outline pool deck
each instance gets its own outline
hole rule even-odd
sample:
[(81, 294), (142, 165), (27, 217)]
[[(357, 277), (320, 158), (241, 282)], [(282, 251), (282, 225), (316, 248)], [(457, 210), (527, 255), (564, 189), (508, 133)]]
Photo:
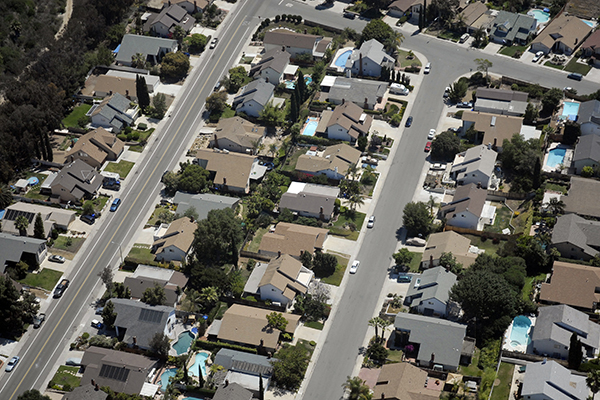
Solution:
[(562, 163), (561, 163), (564, 167), (561, 172), (562, 173), (566, 174), (571, 166), (573, 160), (574, 154), (574, 150), (571, 146), (567, 146), (559, 143), (554, 143), (550, 145), (547, 151), (544, 155), (542, 170), (546, 172), (558, 172), (558, 166), (554, 167), (551, 167), (547, 165), (548, 160), (550, 151), (556, 148), (562, 148), (566, 150), (566, 152)]

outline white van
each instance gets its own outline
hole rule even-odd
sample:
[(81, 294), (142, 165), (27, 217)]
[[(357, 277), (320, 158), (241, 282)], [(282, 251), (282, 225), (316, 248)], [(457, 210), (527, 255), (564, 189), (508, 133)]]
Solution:
[(404, 85), (396, 83), (392, 83), (390, 86), (390, 92), (391, 94), (408, 95), (409, 93), (409, 91)]

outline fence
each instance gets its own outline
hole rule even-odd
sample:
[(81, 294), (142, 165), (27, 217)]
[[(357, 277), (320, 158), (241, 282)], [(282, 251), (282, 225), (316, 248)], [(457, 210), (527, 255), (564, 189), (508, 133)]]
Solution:
[(522, 233), (514, 234), (503, 234), (492, 232), (479, 231), (472, 229), (458, 227), (446, 225), (443, 231), (450, 231), (448, 230), (454, 231), (458, 233), (476, 235), (476, 236), (485, 237), (489, 239), (507, 240), (518, 237), (522, 235)]
[(564, 360), (556, 359), (546, 356), (537, 355), (514, 352), (506, 350), (501, 350), (501, 358), (511, 358), (531, 362), (537, 362), (542, 361), (546, 359), (551, 359), (564, 366), (568, 368), (568, 363)]
[(341, 29), (335, 28), (328, 25), (326, 25), (316, 22), (308, 20), (303, 20), (303, 24), (307, 26), (318, 27), (319, 27), (327, 31), (333, 32), (339, 34), (340, 34), (344, 31)]
[(259, 301), (252, 301), (244, 299), (240, 299), (231, 297), (220, 297), (220, 301), (227, 303), (228, 307), (231, 307), (231, 305), (236, 304), (244, 305), (256, 308), (259, 308), (283, 313), (287, 311), (285, 306), (268, 305)]
[(261, 261), (270, 262), (271, 258), (265, 255), (258, 253), (248, 251), (244, 250), (241, 250), (239, 255), (242, 257), (256, 259)]
[(526, 199), (529, 194), (528, 193), (506, 192), (490, 190), (488, 190), (488, 197), (491, 196), (495, 196), (499, 197), (503, 199), (516, 200), (521, 200)]

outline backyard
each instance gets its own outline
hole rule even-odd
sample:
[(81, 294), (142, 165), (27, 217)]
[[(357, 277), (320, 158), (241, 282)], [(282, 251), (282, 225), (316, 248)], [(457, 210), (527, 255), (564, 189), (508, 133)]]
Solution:
[(481, 236), (479, 236), (468, 234), (463, 234), (461, 235), (471, 240), (471, 245), (479, 248), (480, 249), (485, 250), (486, 254), (495, 255), (499, 249), (503, 248), (504, 242), (500, 241), (496, 245), (493, 240), (488, 238), (484, 240)]
[(86, 113), (90, 110), (92, 106), (88, 104), (83, 103), (82, 105), (76, 106), (70, 114), (62, 120), (62, 124), (67, 128), (72, 127), (78, 127), (78, 122), (80, 118), (85, 117)]
[(349, 240), (357, 240), (365, 218), (366, 214), (357, 211), (353, 212), (348, 210), (344, 213), (340, 213), (333, 225), (329, 230), (329, 233), (336, 236), (341, 236)]
[(284, 171), (290, 172), (294, 171), (299, 157), (301, 155), (306, 153), (306, 148), (300, 148), (295, 151), (295, 152), (288, 156), (284, 164), (281, 169)]
[(122, 160), (117, 163), (113, 162), (109, 162), (107, 166), (104, 169), (105, 172), (109, 172), (118, 173), (122, 179), (125, 179), (135, 164), (136, 163), (128, 161)]
[(507, 400), (510, 396), (510, 391), (514, 369), (514, 365), (502, 362), (501, 364), (494, 384), (492, 393), (489, 400)]
[(260, 246), (260, 244), (264, 235), (268, 232), (269, 228), (268, 227), (266, 228), (260, 228), (255, 232), (251, 241), (247, 243), (244, 250), (251, 252), (257, 253)]
[(26, 277), (18, 282), (33, 287), (37, 287), (45, 289), (51, 291), (54, 287), (60, 278), (63, 274), (63, 272), (54, 270), (48, 268), (44, 268), (36, 273), (28, 273)]
[(501, 233), (503, 229), (509, 228), (509, 224), (511, 220), (512, 211), (502, 203), (492, 202), (491, 205), (496, 207), (496, 214), (495, 219), (493, 225), (485, 225), (484, 231), (488, 232)]

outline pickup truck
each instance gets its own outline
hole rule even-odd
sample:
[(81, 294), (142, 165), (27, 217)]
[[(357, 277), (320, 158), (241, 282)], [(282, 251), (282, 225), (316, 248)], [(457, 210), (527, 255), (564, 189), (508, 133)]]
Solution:
[(61, 297), (68, 286), (70, 282), (68, 279), (63, 279), (56, 287), (54, 291), (54, 297), (57, 298)]
[(35, 317), (33, 321), (33, 325), (35, 329), (39, 328), (44, 321), (45, 320), (46, 314), (45, 313), (41, 313)]

